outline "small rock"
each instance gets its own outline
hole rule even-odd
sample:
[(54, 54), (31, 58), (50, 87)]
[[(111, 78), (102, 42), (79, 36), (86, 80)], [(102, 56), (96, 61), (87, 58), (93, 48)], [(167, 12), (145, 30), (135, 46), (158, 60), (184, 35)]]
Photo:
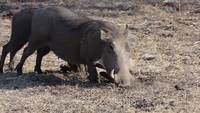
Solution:
[(177, 0), (164, 0), (163, 3), (177, 3)]
[(174, 86), (176, 90), (184, 90), (180, 85), (176, 85)]
[(142, 57), (142, 59), (147, 60), (152, 60), (156, 58), (154, 55), (148, 54), (144, 54)]
[(175, 106), (175, 102), (174, 101), (170, 101), (169, 104), (171, 106)]
[(16, 90), (20, 88), (18, 86), (14, 86), (13, 89)]

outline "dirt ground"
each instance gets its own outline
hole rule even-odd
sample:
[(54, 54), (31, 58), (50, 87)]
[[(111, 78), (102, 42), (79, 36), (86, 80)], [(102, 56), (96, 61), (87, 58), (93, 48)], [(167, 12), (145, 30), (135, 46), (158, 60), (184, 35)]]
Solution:
[[(87, 113), (200, 113), (200, 2), (193, 0), (186, 0), (182, 3), (177, 0), (162, 0), (166, 2), (157, 2), (160, 0), (154, 0), (154, 2), (146, 2), (149, 0), (144, 0), (139, 2), (135, 0), (128, 1), (124, 0), (108, 1), (104, 0), (100, 2), (95, 1), (87, 2), (87, 0), (79, 0), (75, 2), (69, 0), (65, 0), (65, 6), (75, 11), (89, 16), (92, 18), (104, 20), (112, 22), (124, 29), (125, 25), (128, 24), (129, 28), (128, 42), (131, 49), (131, 66), (132, 74), (134, 79), (130, 88), (120, 88), (108, 83), (96, 84), (89, 82), (84, 74), (76, 73), (68, 73), (64, 75), (56, 72), (45, 75), (32, 74), (35, 63), (35, 54), (29, 57), (24, 67), (25, 74), (21, 76), (17, 76), (15, 72), (9, 72), (7, 65), (10, 56), (7, 57), (5, 68), (6, 73), (0, 75), (0, 113)], [(42, 65), (43, 70), (50, 70), (54, 71), (59, 70), (60, 64), (67, 64), (59, 59), (53, 53), (49, 53), (44, 59)], [(10, 19), (0, 18), (0, 46), (3, 46), (9, 39), (11, 26)], [(22, 50), (16, 55), (16, 63), (18, 62), (22, 54)], [(0, 47), (0, 52), (3, 50)]]

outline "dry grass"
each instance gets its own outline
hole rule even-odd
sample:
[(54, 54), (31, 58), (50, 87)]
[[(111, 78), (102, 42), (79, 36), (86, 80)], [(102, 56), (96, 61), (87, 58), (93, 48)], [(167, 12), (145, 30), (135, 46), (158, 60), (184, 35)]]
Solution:
[[(13, 73), (1, 74), (0, 79), (0, 112), (5, 113), (31, 112), (36, 113), (63, 113), (72, 112), (76, 113), (83, 112), (83, 113), (104, 112), (110, 113), (113, 112), (120, 113), (124, 112), (129, 113), (145, 113), (149, 112), (156, 113), (200, 113), (200, 28), (199, 15), (195, 13), (181, 12), (177, 12), (171, 13), (159, 7), (147, 4), (140, 4), (138, 10), (132, 15), (129, 14), (134, 10), (116, 12), (113, 10), (105, 10), (104, 15), (100, 14), (99, 10), (95, 9), (80, 9), (77, 11), (87, 14), (93, 18), (106, 20), (115, 23), (123, 28), (126, 23), (130, 26), (128, 39), (131, 50), (132, 73), (135, 79), (132, 84), (132, 87), (125, 89), (116, 87), (111, 84), (104, 83), (102, 84), (93, 84), (89, 83), (84, 75), (79, 75), (79, 73), (71, 73), (66, 76), (56, 73), (45, 75), (36, 75), (32, 73), (35, 62), (35, 55), (31, 56), (25, 64), (24, 69), (28, 74), (22, 76), (18, 76)], [(54, 70), (58, 70), (60, 64), (64, 63), (51, 53), (43, 59), (43, 69)], [(5, 43), (9, 36), (10, 30), (10, 21), (6, 19), (0, 19), (0, 34), (1, 44)], [(18, 62), (21, 55), (21, 50), (17, 55), (17, 60)], [(150, 61), (145, 58), (149, 56), (153, 56)], [(113, 13), (116, 15), (113, 17)]]

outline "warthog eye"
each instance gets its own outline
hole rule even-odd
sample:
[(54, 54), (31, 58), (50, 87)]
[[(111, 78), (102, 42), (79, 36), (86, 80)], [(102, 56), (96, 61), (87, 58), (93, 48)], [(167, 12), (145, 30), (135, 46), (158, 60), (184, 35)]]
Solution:
[(109, 47), (112, 51), (114, 49), (113, 46), (114, 45), (109, 45)]

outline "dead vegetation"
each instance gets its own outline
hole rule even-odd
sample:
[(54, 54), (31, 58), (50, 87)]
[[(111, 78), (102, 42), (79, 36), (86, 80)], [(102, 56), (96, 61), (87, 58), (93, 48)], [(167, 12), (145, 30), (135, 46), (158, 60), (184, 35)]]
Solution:
[[(119, 88), (111, 84), (104, 82), (101, 84), (95, 84), (89, 83), (84, 74), (76, 73), (68, 73), (64, 75), (57, 73), (50, 73), (46, 75), (39, 75), (32, 73), (35, 63), (35, 54), (29, 58), (24, 67), (26, 74), (22, 76), (17, 76), (14, 72), (9, 72), (0, 75), (0, 112), (5, 113), (19, 113), (24, 112), (46, 113), (73, 112), (77, 113), (81, 112), (85, 113), (102, 112), (114, 112), (121, 113), (123, 112), (132, 113), (199, 113), (200, 111), (200, 26), (199, 15), (198, 10), (200, 5), (198, 0), (167, 0), (145, 0), (141, 1), (133, 0), (108, 0), (101, 1), (95, 0), (90, 1), (86, 0), (79, 0), (75, 1), (69, 0), (63, 0), (64, 2), (60, 4), (65, 6), (79, 13), (87, 15), (93, 18), (110, 21), (124, 28), (127, 23), (129, 26), (129, 34), (128, 38), (131, 51), (131, 60), (132, 68), (131, 72), (135, 79), (130, 88)], [(43, 59), (43, 69), (52, 70), (59, 70), (60, 64), (65, 64), (65, 62), (59, 59), (51, 53)], [(10, 19), (0, 19), (0, 31), (1, 47), (9, 39), (10, 29)], [(29, 6), (27, 1), (20, 4), (10, 3), (1, 3), (0, 12), (10, 11), (15, 6), (19, 7), (18, 9)], [(42, 3), (43, 5), (51, 5), (58, 2), (53, 0)], [(20, 59), (22, 51), (17, 54), (16, 63)], [(7, 10), (1, 8), (4, 6), (10, 6)], [(39, 6), (41, 3), (35, 2), (35, 6)]]

